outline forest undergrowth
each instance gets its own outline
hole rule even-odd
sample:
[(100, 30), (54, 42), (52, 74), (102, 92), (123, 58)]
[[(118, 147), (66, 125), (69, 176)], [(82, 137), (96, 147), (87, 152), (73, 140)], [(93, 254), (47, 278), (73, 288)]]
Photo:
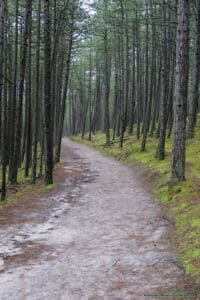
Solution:
[(199, 116), (194, 139), (187, 141), (186, 160), (186, 181), (174, 185), (170, 185), (171, 166), (171, 157), (172, 145), (171, 138), (166, 140), (166, 159), (160, 161), (155, 158), (158, 140), (156, 136), (148, 137), (148, 141), (146, 151), (141, 152), (141, 141), (136, 139), (135, 135), (130, 136), (126, 132), (124, 142), (124, 147), (120, 150), (117, 137), (112, 143), (110, 147), (105, 146), (105, 134), (101, 132), (92, 135), (92, 139), (90, 142), (86, 136), (83, 141), (80, 135), (70, 137), (75, 141), (80, 142), (93, 147), (110, 156), (134, 168), (138, 169), (143, 172), (151, 185), (153, 192), (166, 209), (167, 216), (174, 225), (178, 256), (180, 263), (184, 269), (186, 276), (198, 284), (200, 283), (200, 204), (199, 200), (200, 184), (200, 118)]

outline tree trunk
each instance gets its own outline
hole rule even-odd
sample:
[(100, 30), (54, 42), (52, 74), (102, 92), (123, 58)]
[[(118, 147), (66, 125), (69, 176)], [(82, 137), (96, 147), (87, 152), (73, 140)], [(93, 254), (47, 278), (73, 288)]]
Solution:
[(36, 181), (37, 160), (37, 153), (38, 139), (38, 135), (39, 125), (38, 127), (39, 119), (39, 104), (40, 92), (39, 92), (41, 87), (40, 82), (40, 41), (41, 21), (41, 0), (39, 0), (38, 3), (38, 10), (37, 23), (38, 21), (37, 28), (37, 37), (36, 56), (36, 88), (34, 116), (34, 128), (33, 147), (33, 153), (32, 172), (32, 183), (34, 184)]
[(6, 143), (6, 127), (7, 105), (7, 97), (6, 93), (7, 93), (5, 84), (4, 83), (4, 77), (7, 65), (6, 58), (6, 53), (4, 53), (5, 41), (6, 32), (5, 34), (6, 11), (6, 1), (3, 0), (0, 5), (0, 104), (3, 109), (0, 114), (1, 120), (0, 118), (1, 126), (1, 131), (0, 133), (2, 145), (1, 146), (1, 153), (2, 173), (1, 194), (1, 201), (5, 200), (6, 196), (6, 147), (5, 149)]
[[(1, 132), (1, 128), (2, 110), (2, 101), (3, 83), (3, 75), (4, 51), (4, 39), (5, 15), (5, 0), (2, 0), (0, 3), (0, 132)], [(0, 135), (0, 154), (1, 152), (1, 134)]]
[(13, 172), (15, 168), (14, 167), (14, 154), (15, 138), (15, 134), (16, 114), (16, 110), (17, 92), (17, 88), (18, 60), (18, 23), (19, 7), (19, 2), (20, 1), (16, 0), (15, 17), (15, 32), (14, 51), (14, 59), (13, 82), (13, 86), (12, 99), (10, 109), (10, 115), (9, 122), (10, 140), (10, 147), (9, 174), (9, 181), (12, 181), (13, 176), (14, 176)]
[(106, 141), (106, 145), (109, 146), (110, 144), (110, 130), (109, 111), (109, 104), (110, 86), (110, 64), (108, 50), (108, 35), (107, 28), (104, 37), (104, 42), (105, 60), (105, 104), (104, 102), (105, 108), (105, 125)]
[(168, 82), (169, 80), (168, 75), (169, 71), (168, 50), (167, 42), (168, 44), (167, 35), (167, 4), (166, 0), (162, 0), (162, 36), (161, 57), (161, 97), (160, 112), (159, 123), (160, 127), (159, 134), (159, 140), (158, 144), (157, 153), (156, 155), (158, 160), (163, 160), (165, 157), (165, 139), (166, 135), (167, 119), (167, 110), (168, 88)]
[(29, 24), (31, 15), (32, 1), (33, 0), (27, 0), (26, 3), (26, 13), (25, 22), (24, 35), (21, 59), (20, 79), (19, 88), (18, 108), (17, 110), (17, 119), (16, 123), (15, 140), (14, 154), (13, 163), (13, 169), (12, 176), (10, 179), (12, 183), (16, 183), (17, 181), (17, 175), (18, 167), (20, 166), (21, 162), (21, 146), (22, 128), (22, 124), (23, 104), (24, 86), (25, 72), (26, 64), (27, 52), (28, 44), (27, 46), (28, 32)]
[(53, 134), (51, 130), (52, 126), (51, 122), (52, 120), (52, 116), (51, 81), (51, 38), (50, 33), (51, 35), (50, 12), (50, 0), (44, 0), (44, 108), (45, 130), (45, 184), (48, 185), (53, 183)]
[(32, 156), (32, 70), (31, 65), (32, 59), (31, 61), (32, 52), (32, 48), (31, 50), (32, 44), (32, 14), (29, 22), (28, 39), (28, 57), (27, 76), (27, 100), (27, 132), (25, 149), (26, 149), (25, 171), (25, 177), (29, 177), (29, 169), (31, 164)]
[(72, 12), (72, 25), (70, 30), (70, 34), (69, 41), (67, 57), (66, 66), (64, 88), (62, 98), (61, 107), (61, 111), (59, 120), (58, 131), (58, 135), (56, 145), (55, 162), (59, 162), (60, 160), (61, 145), (63, 132), (64, 119), (65, 115), (66, 105), (66, 100), (68, 88), (69, 76), (70, 67), (71, 55), (73, 43), (73, 24), (74, 12)]
[(186, 124), (187, 102), (188, 83), (189, 47), (189, 0), (178, 0), (178, 18), (177, 35), (176, 58), (176, 67), (175, 90), (174, 120), (173, 150), (172, 153), (172, 162), (171, 179), (172, 183), (173, 183), (185, 180), (185, 158), (186, 136)]
[(194, 137), (194, 130), (196, 123), (197, 111), (199, 94), (199, 90), (200, 72), (200, 0), (196, 0), (195, 3), (196, 16), (195, 25), (195, 51), (193, 75), (192, 86), (192, 93), (189, 104), (189, 114), (188, 119), (189, 119), (187, 131), (187, 138), (190, 139)]

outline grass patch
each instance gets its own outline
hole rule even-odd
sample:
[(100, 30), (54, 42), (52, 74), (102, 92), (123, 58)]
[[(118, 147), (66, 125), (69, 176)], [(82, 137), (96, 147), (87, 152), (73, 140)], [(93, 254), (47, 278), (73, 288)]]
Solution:
[[(174, 222), (176, 230), (176, 236), (180, 261), (186, 272), (196, 283), (200, 283), (200, 198), (199, 194), (200, 188), (200, 130), (198, 129), (193, 140), (187, 141), (186, 162), (186, 181), (177, 184), (172, 187), (169, 185), (169, 181), (171, 173), (171, 158), (172, 144), (171, 139), (166, 139), (166, 158), (162, 161), (158, 161), (155, 157), (157, 145), (158, 142), (156, 137), (148, 137), (146, 151), (140, 152), (141, 141), (137, 140), (135, 136), (131, 136), (125, 135), (124, 148), (120, 149), (117, 142), (112, 143), (110, 147), (105, 147), (105, 135), (100, 132), (92, 136), (92, 141), (82, 140), (80, 136), (73, 136), (72, 139), (93, 147), (105, 154), (123, 162), (124, 163), (135, 166), (139, 163), (145, 171), (146, 176), (151, 183), (152, 188), (158, 199), (168, 208), (169, 216)], [(199, 117), (197, 128), (200, 123)]]
[(48, 185), (42, 185), (41, 190), (42, 191), (54, 189), (56, 186), (56, 184), (50, 184)]

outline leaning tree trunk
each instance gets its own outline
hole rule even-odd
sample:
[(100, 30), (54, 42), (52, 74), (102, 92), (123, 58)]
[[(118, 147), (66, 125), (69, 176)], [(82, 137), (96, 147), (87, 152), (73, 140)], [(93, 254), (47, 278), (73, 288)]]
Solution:
[(171, 179), (172, 183), (179, 182), (185, 180), (185, 159), (186, 137), (186, 124), (187, 102), (188, 82), (189, 60), (189, 0), (178, 0), (178, 18), (177, 35), (176, 58), (176, 67), (175, 90), (174, 120), (173, 150), (172, 153), (172, 162)]

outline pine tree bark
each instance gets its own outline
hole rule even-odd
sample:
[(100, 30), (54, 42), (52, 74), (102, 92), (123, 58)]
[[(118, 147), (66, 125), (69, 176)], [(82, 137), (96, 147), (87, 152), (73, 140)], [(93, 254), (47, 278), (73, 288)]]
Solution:
[(105, 98), (105, 104), (104, 102), (105, 108), (105, 125), (106, 141), (106, 145), (109, 146), (110, 144), (110, 122), (109, 117), (110, 119), (109, 112), (109, 104), (110, 86), (110, 65), (108, 49), (108, 33), (107, 29), (105, 30), (104, 41), (105, 60)]
[(145, 93), (144, 97), (143, 114), (143, 124), (142, 128), (143, 136), (141, 146), (141, 151), (145, 151), (146, 149), (146, 143), (148, 131), (148, 119), (150, 118), (151, 106), (149, 95), (149, 23), (148, 8), (148, 4), (149, 3), (145, 2), (146, 10), (146, 35), (145, 58)]
[[(3, 109), (2, 110), (2, 129), (1, 133), (2, 147), (2, 155), (1, 159), (2, 167), (2, 176), (1, 195), (1, 199), (2, 201), (6, 199), (6, 185), (7, 179), (6, 181), (7, 165), (7, 153), (8, 155), (7, 146), (7, 103), (7, 99), (8, 93), (7, 95), (8, 89), (8, 84), (5, 78), (7, 75), (7, 43), (5, 43), (5, 56), (4, 73), (5, 77), (4, 78), (3, 99), (2, 104)], [(5, 37), (6, 35), (8, 33), (5, 33)]]
[(15, 136), (15, 145), (14, 149), (13, 166), (12, 175), (10, 179), (12, 183), (17, 183), (17, 179), (18, 167), (20, 166), (21, 162), (21, 149), (22, 129), (22, 125), (23, 105), (24, 85), (25, 73), (27, 54), (28, 44), (27, 46), (28, 32), (29, 24), (31, 16), (32, 0), (27, 0), (26, 3), (26, 12), (25, 21), (24, 34), (22, 51), (21, 56), (21, 62), (19, 90), (18, 104), (17, 113), (16, 127)]
[(68, 88), (69, 78), (70, 65), (71, 59), (71, 55), (73, 43), (73, 32), (74, 34), (73, 21), (74, 16), (73, 13), (75, 12), (72, 12), (72, 27), (71, 25), (69, 40), (67, 57), (66, 64), (65, 78), (63, 92), (61, 104), (61, 111), (59, 119), (58, 130), (58, 135), (56, 145), (55, 162), (59, 162), (60, 160), (61, 146), (63, 131), (64, 120), (66, 108), (66, 100)]
[(37, 149), (38, 143), (39, 119), (39, 103), (40, 93), (39, 91), (41, 87), (40, 82), (40, 45), (41, 25), (41, 0), (38, 0), (38, 4), (37, 29), (37, 37), (36, 56), (36, 90), (35, 99), (34, 118), (34, 128), (33, 147), (33, 154), (32, 173), (32, 183), (34, 184), (36, 181), (37, 160)]
[(92, 135), (92, 49), (91, 40), (90, 43), (90, 49), (89, 53), (90, 51), (89, 57), (90, 55), (89, 60), (89, 86), (88, 90), (89, 106), (89, 138), (88, 136), (89, 141), (91, 141)]
[(140, 32), (140, 28), (139, 23), (140, 25), (140, 19), (138, 15), (138, 13), (136, 10), (136, 24), (137, 28), (136, 32), (137, 50), (137, 83), (136, 101), (137, 117), (137, 129), (136, 133), (137, 139), (140, 139), (140, 135), (141, 119), (141, 108), (142, 90), (142, 84), (141, 65), (141, 47), (140, 42), (141, 44)]
[(31, 16), (29, 21), (28, 36), (28, 57), (27, 62), (28, 60), (27, 73), (27, 82), (26, 86), (27, 90), (27, 99), (26, 97), (27, 105), (27, 132), (25, 148), (26, 159), (25, 162), (25, 177), (29, 177), (29, 169), (31, 165), (32, 157), (32, 68), (31, 64), (32, 60), (31, 58), (32, 54), (32, 48), (31, 50), (32, 44), (32, 8), (31, 10)]
[(168, 88), (168, 76), (169, 70), (168, 51), (168, 47), (167, 42), (168, 44), (167, 35), (167, 2), (166, 0), (162, 0), (162, 35), (161, 56), (161, 97), (160, 112), (159, 123), (160, 127), (159, 134), (159, 139), (156, 157), (157, 157), (158, 160), (163, 160), (165, 157), (165, 139), (166, 135), (167, 119), (167, 110)]
[[(5, 13), (5, 0), (2, 0), (0, 3), (0, 131), (1, 133), (1, 128), (2, 110), (2, 101), (3, 83), (3, 71), (4, 53), (4, 31)], [(0, 136), (0, 154), (1, 152), (1, 134)]]
[(125, 129), (125, 118), (126, 120), (125, 113), (125, 92), (124, 94), (125, 88), (125, 67), (124, 60), (125, 62), (124, 51), (124, 4), (122, 0), (120, 0), (120, 25), (118, 30), (119, 50), (119, 59), (120, 63), (119, 66), (120, 71), (119, 72), (120, 75), (119, 79), (120, 91), (119, 90), (120, 96), (120, 127), (119, 146), (121, 148), (123, 148), (124, 137)]
[(51, 32), (50, 11), (50, 0), (44, 0), (44, 103), (45, 137), (45, 184), (48, 185), (53, 183), (53, 134), (51, 130), (53, 125), (51, 123), (52, 119), (52, 109), (51, 86), (51, 35), (50, 37)]
[(130, 135), (133, 134), (133, 127), (134, 123), (135, 103), (135, 97), (136, 93), (135, 91), (136, 87), (135, 80), (135, 36), (134, 38), (135, 32), (135, 27), (133, 23), (132, 35), (133, 34), (132, 51), (132, 72), (131, 89), (131, 94), (130, 111), (129, 129), (129, 133)]
[(189, 60), (189, 0), (178, 0), (178, 23), (177, 30), (176, 61), (175, 93), (174, 116), (174, 128), (173, 141), (172, 162), (171, 179), (172, 183), (179, 182), (185, 180), (185, 159), (186, 137), (186, 124), (187, 102), (188, 82)]
[(199, 91), (200, 73), (200, 0), (196, 0), (195, 3), (195, 19), (196, 17), (195, 24), (195, 43), (194, 64), (193, 74), (192, 87), (192, 93), (189, 104), (189, 114), (188, 118), (189, 122), (188, 123), (187, 134), (187, 138), (190, 139), (194, 137), (194, 131), (196, 123), (197, 113), (199, 95)]
[[(6, 67), (5, 66), (6, 64), (4, 52), (5, 40), (5, 29), (6, 13), (5, 9), (6, 5), (6, 1), (2, 0), (0, 4), (0, 103), (1, 107), (0, 108), (1, 111), (0, 116), (1, 129), (0, 133), (2, 145), (1, 146), (1, 153), (2, 173), (1, 194), (1, 201), (5, 200), (6, 196), (6, 156), (5, 149), (6, 129), (6, 116), (7, 112), (6, 107), (7, 102), (6, 97), (6, 86), (4, 86), (4, 76)], [(3, 110), (2, 112), (2, 108), (3, 106)]]
[(9, 157), (10, 155), (9, 166), (9, 181), (12, 181), (13, 176), (14, 176), (13, 172), (15, 168), (14, 167), (14, 156), (15, 136), (15, 132), (16, 116), (16, 112), (17, 92), (17, 85), (18, 65), (18, 26), (19, 20), (18, 22), (19, 14), (19, 2), (20, 1), (16, 0), (15, 13), (15, 36), (14, 47), (14, 51), (13, 80), (13, 84), (12, 99), (10, 109), (9, 127), (10, 135), (10, 150)]

